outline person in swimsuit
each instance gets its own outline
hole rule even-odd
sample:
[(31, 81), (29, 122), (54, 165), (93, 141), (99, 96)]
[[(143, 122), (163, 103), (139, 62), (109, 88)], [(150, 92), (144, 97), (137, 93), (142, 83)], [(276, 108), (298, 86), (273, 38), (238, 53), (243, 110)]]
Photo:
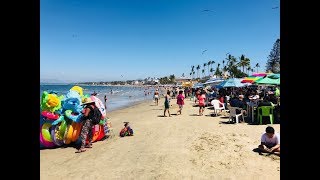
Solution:
[(155, 92), (154, 93), (154, 97), (155, 103), (158, 107), (159, 93), (158, 89), (157, 88)]
[(165, 96), (164, 107), (165, 105), (164, 113), (164, 117), (166, 117), (166, 112), (167, 110), (170, 118), (171, 116), (169, 109), (170, 105), (170, 99), (171, 99), (170, 95), (170, 91), (168, 90), (166, 95)]

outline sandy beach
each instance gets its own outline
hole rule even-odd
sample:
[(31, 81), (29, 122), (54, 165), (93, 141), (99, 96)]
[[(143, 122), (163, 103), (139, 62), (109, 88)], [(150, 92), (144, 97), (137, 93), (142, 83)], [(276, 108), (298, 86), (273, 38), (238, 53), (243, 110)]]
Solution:
[[(206, 108), (203, 116), (198, 116), (198, 107), (192, 107), (193, 103), (189, 99), (185, 99), (185, 105), (181, 115), (176, 115), (177, 108), (176, 104), (171, 110), (172, 117), (163, 117), (164, 98), (161, 98), (157, 107), (151, 100), (131, 107), (111, 112), (107, 115), (111, 120), (116, 136), (111, 139), (94, 143), (92, 148), (83, 153), (75, 153), (76, 149), (72, 147), (40, 150), (40, 178), (44, 180), (59, 179), (171, 179), (280, 179), (280, 157), (273, 155), (261, 155), (253, 151), (259, 145), (261, 136), (267, 125), (250, 125), (246, 123), (232, 124), (227, 124), (228, 118), (208, 116), (214, 111)], [(134, 136), (120, 138), (118, 134), (123, 125), (122, 121), (129, 121), (134, 131)], [(280, 133), (280, 124), (274, 124), (275, 131)], [(173, 99), (170, 104), (175, 104), (177, 100)]]

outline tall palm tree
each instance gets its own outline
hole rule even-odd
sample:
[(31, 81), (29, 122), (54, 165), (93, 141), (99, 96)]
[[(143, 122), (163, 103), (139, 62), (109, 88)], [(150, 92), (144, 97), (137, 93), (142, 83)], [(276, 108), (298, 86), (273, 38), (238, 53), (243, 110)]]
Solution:
[(212, 73), (213, 75), (213, 70), (214, 72), (213, 68), (210, 68), (211, 75)]
[(194, 67), (196, 67), (192, 65), (191, 68), (191, 72), (195, 71), (194, 70)]
[(205, 76), (205, 69), (202, 69), (202, 74), (204, 78)]
[(204, 63), (203, 66), (204, 70), (207, 65), (207, 63)]
[(250, 59), (249, 58), (245, 58), (244, 63), (245, 67), (250, 67)]
[(245, 69), (247, 70), (247, 74), (249, 74), (249, 72), (251, 69), (250, 65)]
[(192, 79), (192, 72), (189, 73), (189, 74)]
[(208, 75), (210, 75), (209, 70), (210, 64), (211, 66), (211, 61), (209, 60), (207, 64), (208, 66)]
[(255, 66), (257, 68), (257, 72), (258, 74), (258, 69), (260, 66), (258, 62)]
[(194, 70), (192, 73), (194, 78), (195, 72)]
[(211, 63), (211, 67), (212, 69), (212, 65), (215, 64), (215, 61), (212, 60)]
[(242, 54), (240, 58), (238, 59), (240, 59), (239, 66), (243, 67), (242, 68), (242, 72), (244, 73), (245, 61), (245, 56)]
[(199, 74), (200, 66), (199, 64), (196, 68), (197, 72), (197, 78), (199, 78)]
[(225, 61), (223, 59), (222, 64), (223, 62), (223, 69), (225, 66), (224, 65)]

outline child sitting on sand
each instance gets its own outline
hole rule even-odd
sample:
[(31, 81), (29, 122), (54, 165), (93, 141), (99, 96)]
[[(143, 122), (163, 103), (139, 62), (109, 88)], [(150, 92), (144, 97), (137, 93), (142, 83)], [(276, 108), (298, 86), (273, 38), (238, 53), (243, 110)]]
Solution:
[(263, 134), (261, 138), (261, 143), (258, 147), (262, 152), (271, 153), (273, 153), (277, 155), (280, 155), (280, 134), (275, 134), (275, 131), (273, 127), (269, 126), (266, 129), (266, 133)]

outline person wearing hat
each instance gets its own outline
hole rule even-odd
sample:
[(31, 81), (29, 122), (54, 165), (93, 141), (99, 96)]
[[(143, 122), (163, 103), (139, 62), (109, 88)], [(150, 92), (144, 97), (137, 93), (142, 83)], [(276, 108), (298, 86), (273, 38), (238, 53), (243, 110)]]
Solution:
[[(92, 120), (90, 119), (91, 115), (91, 113), (93, 113), (89, 107), (90, 106), (91, 106), (93, 110), (95, 107), (95, 102), (90, 99), (92, 98), (85, 98), (84, 102), (82, 105), (84, 106), (83, 115), (83, 125), (80, 136), (81, 138), (81, 145), (80, 149), (78, 149), (77, 153), (85, 152), (87, 150), (84, 148), (92, 148), (92, 135), (93, 137), (92, 131), (93, 123), (92, 125)], [(88, 135), (88, 141), (89, 141), (88, 145), (86, 145), (86, 141)]]

